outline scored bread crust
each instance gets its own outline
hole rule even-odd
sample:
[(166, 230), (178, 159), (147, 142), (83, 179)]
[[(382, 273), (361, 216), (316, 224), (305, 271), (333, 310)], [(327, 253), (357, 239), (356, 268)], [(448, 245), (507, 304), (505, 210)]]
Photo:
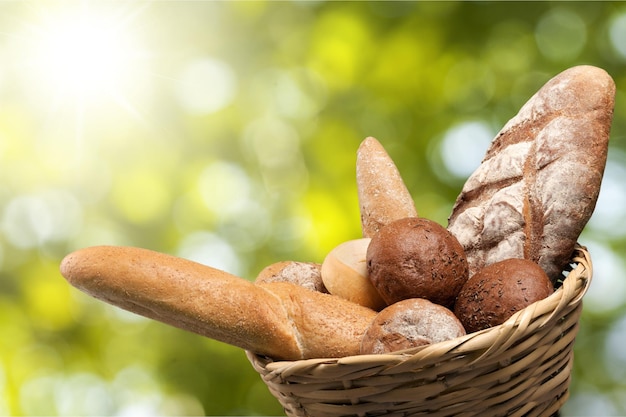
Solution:
[(161, 322), (276, 359), (293, 360), (317, 357), (334, 357), (358, 354), (361, 336), (375, 315), (375, 311), (333, 296), (313, 291), (291, 283), (276, 283), (256, 284), (223, 271), (181, 258), (140, 248), (112, 246), (95, 246), (76, 251), (65, 257), (61, 264), (61, 272), (70, 284), (96, 298), (127, 310)]
[(615, 87), (613, 80), (604, 70), (590, 66), (577, 66), (560, 73), (544, 85), (499, 132), (492, 142), (481, 164), (467, 180), (455, 203), (449, 221), (448, 230), (455, 235), (466, 251), (471, 275), (487, 265), (509, 258), (524, 258), (538, 262), (554, 283), (558, 280), (571, 255), (577, 240), (595, 207), (607, 158), (609, 133), (613, 114)]

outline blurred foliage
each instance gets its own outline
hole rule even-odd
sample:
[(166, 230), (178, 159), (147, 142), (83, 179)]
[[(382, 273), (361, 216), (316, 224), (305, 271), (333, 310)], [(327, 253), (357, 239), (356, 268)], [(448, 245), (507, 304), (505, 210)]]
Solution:
[[(70, 288), (57, 271), (59, 262), (71, 250), (97, 244), (120, 244), (144, 247), (200, 261), (252, 280), (265, 265), (287, 259), (321, 262), (330, 249), (344, 240), (361, 237), (355, 180), (355, 150), (367, 135), (379, 139), (393, 158), (414, 197), (420, 214), (444, 224), (464, 180), (479, 162), (491, 138), (540, 86), (563, 69), (583, 63), (604, 67), (615, 79), (618, 89), (609, 161), (597, 212), (581, 238), (594, 257), (595, 281), (588, 295), (577, 341), (571, 398), (562, 415), (626, 415), (626, 326), (625, 231), (626, 117), (626, 3), (614, 2), (200, 2), (48, 2), (1, 2), (0, 7), (0, 360), (0, 415), (281, 415), (281, 408), (252, 369), (241, 350), (120, 311)], [(105, 39), (121, 42), (108, 51), (100, 36), (75, 34), (49, 45), (65, 22), (87, 22), (95, 16), (106, 16), (110, 25), (99, 28)]]

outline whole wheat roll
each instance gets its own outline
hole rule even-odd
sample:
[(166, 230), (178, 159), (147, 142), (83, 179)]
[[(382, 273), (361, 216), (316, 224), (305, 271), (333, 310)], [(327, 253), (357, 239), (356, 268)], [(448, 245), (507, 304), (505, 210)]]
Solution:
[(112, 246), (96, 246), (75, 251), (64, 258), (60, 267), (62, 275), (75, 287), (96, 298), (129, 311), (275, 359), (292, 360), (311, 358), (348, 356), (358, 354), (360, 339), (377, 312), (334, 296), (306, 289), (290, 283), (255, 284), (244, 279), (214, 268), (181, 258), (140, 248)]

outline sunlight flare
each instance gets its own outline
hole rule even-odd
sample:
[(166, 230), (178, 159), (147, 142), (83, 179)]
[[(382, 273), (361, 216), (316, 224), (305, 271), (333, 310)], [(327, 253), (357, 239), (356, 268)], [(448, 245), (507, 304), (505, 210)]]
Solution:
[(32, 82), (38, 86), (37, 90), (58, 104), (64, 102), (101, 104), (106, 101), (120, 102), (119, 97), (126, 97), (137, 84), (142, 73), (142, 63), (148, 55), (141, 45), (136, 29), (136, 17), (141, 10), (115, 11), (84, 6), (60, 11), (52, 10), (40, 14), (40, 19), (29, 24), (23, 38), (27, 43), (24, 49), (28, 57), (25, 63)]

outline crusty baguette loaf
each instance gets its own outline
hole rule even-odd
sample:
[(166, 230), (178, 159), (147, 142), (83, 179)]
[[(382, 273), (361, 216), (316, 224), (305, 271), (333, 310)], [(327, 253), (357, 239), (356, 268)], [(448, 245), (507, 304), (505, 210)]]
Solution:
[(361, 144), (357, 152), (356, 175), (358, 196), (360, 208), (363, 237), (373, 237), (381, 227), (395, 220), (407, 217), (417, 217), (418, 214), (413, 200), (396, 166), (381, 144), (374, 137), (368, 137)]
[(494, 139), (478, 169), (468, 178), (453, 208), (448, 227), (464, 247), (472, 275), (484, 266), (509, 258), (525, 258), (537, 262), (546, 272), (553, 282), (559, 278), (564, 267), (569, 260), (578, 237), (594, 210), (606, 161), (609, 133), (613, 113), (615, 86), (612, 79), (604, 70), (589, 66), (578, 66), (560, 73), (541, 88), (502, 129)]
[(358, 354), (360, 339), (377, 312), (333, 296), (309, 290), (290, 283), (254, 284), (244, 279), (204, 265), (180, 258), (144, 249), (129, 247), (98, 246), (79, 250), (68, 255), (61, 263), (61, 274), (74, 286), (98, 299), (147, 317), (276, 359), (292, 360), (309, 358), (338, 357)]

